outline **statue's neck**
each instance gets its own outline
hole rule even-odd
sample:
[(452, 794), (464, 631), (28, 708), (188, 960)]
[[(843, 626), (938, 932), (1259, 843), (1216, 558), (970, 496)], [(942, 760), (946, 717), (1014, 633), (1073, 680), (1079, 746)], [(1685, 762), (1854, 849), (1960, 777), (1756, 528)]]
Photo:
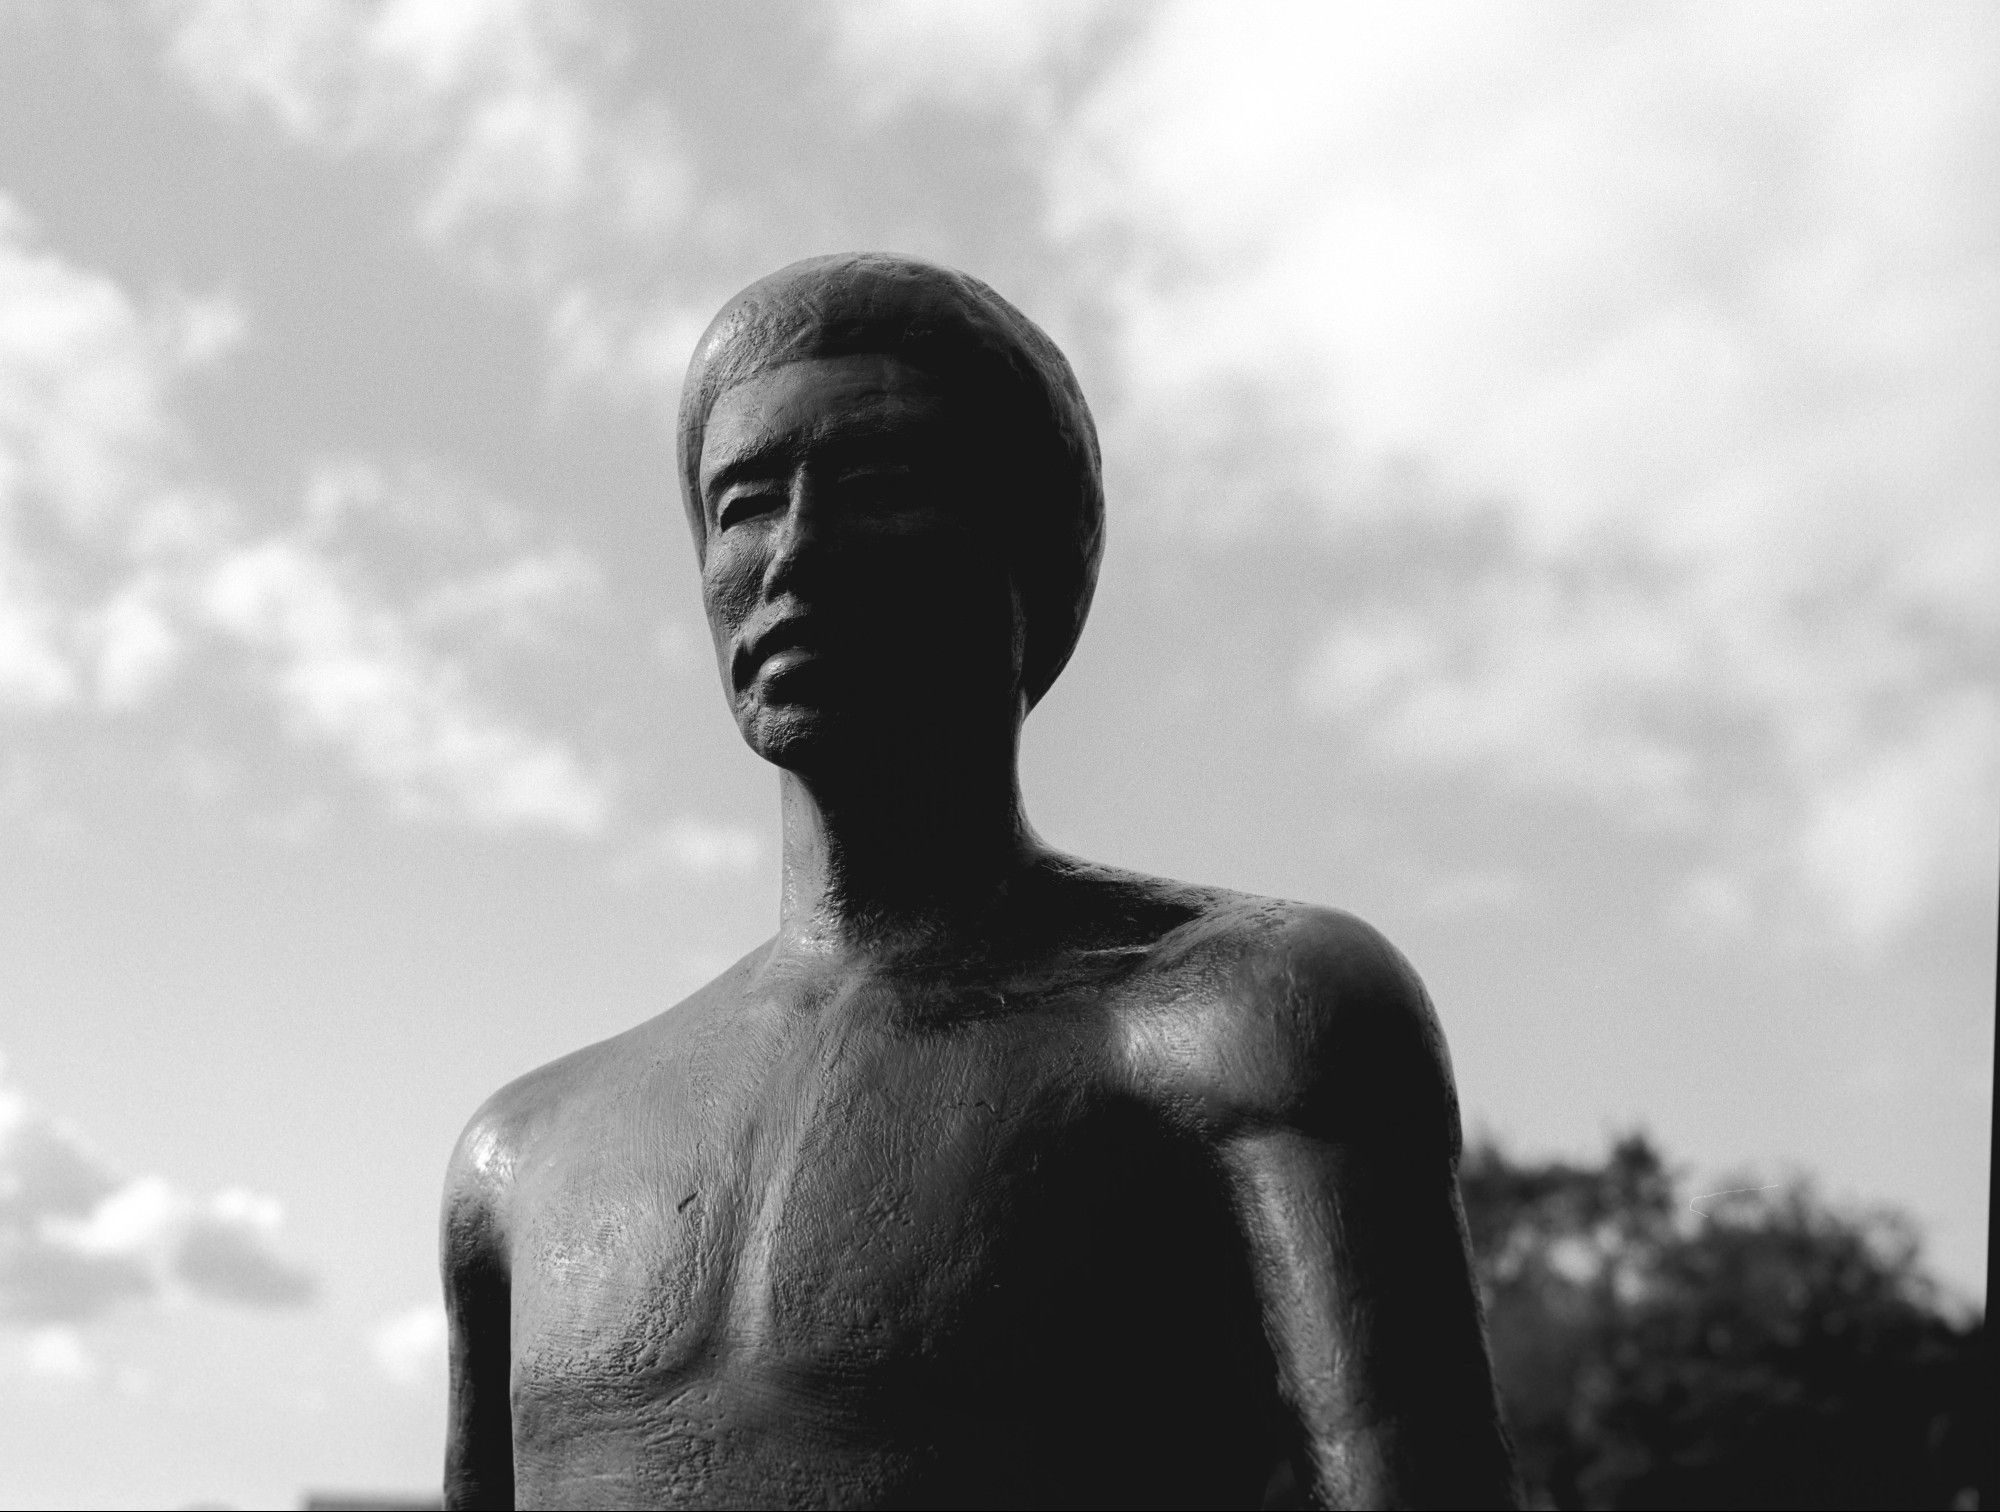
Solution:
[(1001, 748), (925, 760), (863, 763), (837, 772), (782, 772), (783, 880), (778, 948), (783, 952), (873, 953), (921, 944), (977, 922), (1040, 849), (1021, 806), (1013, 742)]

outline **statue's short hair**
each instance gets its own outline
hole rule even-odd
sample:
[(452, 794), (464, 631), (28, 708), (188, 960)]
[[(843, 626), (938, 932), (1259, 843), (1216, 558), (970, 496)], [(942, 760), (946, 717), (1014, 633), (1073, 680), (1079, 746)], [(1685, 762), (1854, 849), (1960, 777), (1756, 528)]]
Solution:
[(891, 253), (850, 253), (798, 261), (750, 285), (717, 314), (695, 349), (681, 398), (678, 432), (683, 498), (699, 554), (705, 552), (706, 521), (698, 480), (705, 427), (715, 402), (728, 388), (771, 368), (803, 359), (886, 353), (940, 379), (956, 397), (969, 397), (994, 447), (981, 455), (1010, 472), (991, 493), (1026, 623), (1024, 691), (1031, 706), (1047, 691), (1073, 652), (1092, 600), (1103, 545), (1104, 505), (1099, 448), (1092, 417), (1067, 359), (1039, 327), (982, 281), (951, 269)]

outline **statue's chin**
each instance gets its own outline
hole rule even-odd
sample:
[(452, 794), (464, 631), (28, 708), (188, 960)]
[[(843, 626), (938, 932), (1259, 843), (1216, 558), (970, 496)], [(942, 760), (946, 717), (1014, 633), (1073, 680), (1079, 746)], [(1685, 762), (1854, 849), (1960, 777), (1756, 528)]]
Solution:
[(758, 701), (739, 712), (739, 729), (753, 753), (776, 766), (802, 772), (844, 765), (849, 761), (863, 759), (872, 743), (850, 715), (801, 701)]
[(807, 777), (847, 773), (880, 775), (905, 768), (911, 760), (950, 760), (949, 751), (962, 740), (962, 731), (948, 719), (924, 718), (922, 710), (903, 705), (888, 708), (836, 709), (802, 701), (759, 701), (739, 710), (739, 731), (753, 752), (768, 762)]
[(817, 676), (759, 677), (738, 699), (735, 712), (739, 730), (750, 749), (771, 764), (803, 774), (897, 770), (912, 762), (961, 761), (982, 746), (1007, 747), (1010, 719), (1016, 729), (1021, 713), (1019, 695), (1004, 686), (981, 699), (969, 679), (906, 677), (899, 680), (836, 680), (827, 669), (817, 669)]

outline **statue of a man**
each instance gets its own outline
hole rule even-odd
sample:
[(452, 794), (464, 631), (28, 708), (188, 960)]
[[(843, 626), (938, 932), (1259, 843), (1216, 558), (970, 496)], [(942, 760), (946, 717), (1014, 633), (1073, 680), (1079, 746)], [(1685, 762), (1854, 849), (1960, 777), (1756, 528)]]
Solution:
[(799, 262), (750, 287), (719, 314), (693, 357), (680, 413), (681, 481), (724, 690), (746, 743), (781, 773), (783, 884), (777, 935), (657, 1019), (528, 1074), (496, 1094), (470, 1123), (450, 1166), (442, 1229), (453, 1372), (445, 1492), (451, 1506), (667, 1507), (1503, 1505), (1513, 1493), (1454, 1179), (1460, 1132), (1445, 1043), (1418, 976), (1381, 935), (1348, 914), (1118, 871), (1050, 850), (1024, 818), (1015, 769), (1021, 724), (1071, 655), (1090, 600), (1103, 541), (1096, 431), (1067, 361), (1036, 326), (979, 280), (899, 256), (849, 255)]

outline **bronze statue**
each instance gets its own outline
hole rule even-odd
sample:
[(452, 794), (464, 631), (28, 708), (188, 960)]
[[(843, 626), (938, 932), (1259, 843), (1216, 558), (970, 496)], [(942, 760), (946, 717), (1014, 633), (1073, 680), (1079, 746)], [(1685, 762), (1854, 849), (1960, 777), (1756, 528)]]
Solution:
[(453, 1378), (445, 1493), (451, 1506), (1498, 1506), (1514, 1496), (1454, 1182), (1460, 1131), (1445, 1043), (1421, 982), (1383, 937), (1349, 914), (1122, 872), (1051, 851), (1024, 818), (1015, 769), (1020, 726), (1071, 655), (1093, 591), (1104, 518), (1095, 428), (1066, 360), (1038, 328), (977, 279), (906, 258), (855, 254), (800, 262), (752, 286), (717, 316), (693, 357), (680, 412), (681, 479), (724, 689), (750, 748), (781, 770), (784, 884), (777, 935), (657, 1019), (526, 1075), (494, 1096), (468, 1126), (450, 1167), (442, 1225)]

